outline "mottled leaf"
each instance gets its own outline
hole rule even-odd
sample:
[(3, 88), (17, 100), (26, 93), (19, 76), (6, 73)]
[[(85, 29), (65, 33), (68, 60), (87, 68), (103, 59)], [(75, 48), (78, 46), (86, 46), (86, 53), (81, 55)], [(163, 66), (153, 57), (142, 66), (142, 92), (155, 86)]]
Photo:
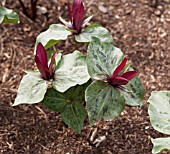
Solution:
[(155, 154), (159, 153), (164, 150), (170, 150), (170, 137), (166, 137), (168, 138), (161, 138), (153, 139), (151, 140), (154, 146), (152, 150), (152, 153)]
[(51, 110), (56, 112), (60, 112), (63, 120), (66, 124), (77, 132), (80, 133), (83, 126), (84, 120), (86, 116), (86, 112), (83, 106), (82, 105), (84, 101), (84, 93), (87, 86), (87, 84), (79, 86), (76, 86), (71, 88), (65, 92), (63, 93), (59, 92), (54, 89), (48, 89), (43, 101), (41, 102), (45, 105)]
[(152, 92), (150, 97), (148, 101), (150, 104), (148, 110), (148, 111), (150, 118), (151, 123), (153, 127), (153, 128), (162, 133), (170, 135), (170, 91), (156, 91)]
[(48, 86), (45, 80), (44, 80), (40, 78), (35, 77), (31, 75), (27, 74), (28, 75), (25, 75), (21, 81), (17, 94), (17, 96), (13, 105), (14, 106), (21, 104), (31, 104), (38, 103), (43, 100), (45, 94)]
[(135, 76), (137, 77), (135, 77), (131, 80), (130, 80), (128, 84), (124, 86), (126, 89), (126, 91), (122, 91), (125, 99), (126, 103), (127, 104), (131, 106), (141, 106), (143, 105), (144, 93), (144, 88), (139, 78), (140, 77)]
[(100, 25), (97, 24), (93, 24), (91, 25), (82, 31), (79, 35), (75, 35), (75, 38), (77, 42), (85, 42), (87, 43), (92, 41), (92, 37), (96, 37), (100, 39), (103, 42), (108, 42), (113, 43), (113, 39), (111, 33), (105, 28)]
[(10, 9), (8, 9), (4, 7), (0, 6), (0, 24), (3, 23), (19, 23), (20, 21), (19, 22), (19, 17), (18, 17), (17, 13)]
[(87, 58), (88, 70), (89, 73), (91, 77), (94, 77), (98, 75), (99, 74), (108, 74), (109, 76), (113, 76), (112, 75), (117, 66), (119, 65), (123, 58), (123, 54), (120, 49), (119, 49), (115, 47), (110, 43), (102, 43), (98, 38), (94, 38), (93, 36), (93, 40), (90, 44), (88, 48)]
[(69, 35), (71, 35), (71, 33), (64, 25), (58, 24), (54, 24), (50, 26), (49, 29), (44, 32), (43, 32), (40, 34), (38, 36), (36, 40), (35, 49), (36, 51), (36, 47), (39, 42), (41, 42), (45, 48), (46, 49), (47, 49), (57, 43), (61, 40), (66, 40)]
[(76, 85), (81, 85), (87, 82), (90, 78), (89, 74), (88, 73), (86, 61), (86, 56), (85, 56), (81, 53), (78, 51), (74, 51), (73, 53), (63, 56), (59, 63), (58, 63), (55, 74), (55, 80), (53, 83), (53, 87), (60, 92), (64, 92), (71, 87), (75, 86)]
[(114, 88), (107, 83), (106, 82), (98, 81), (94, 81), (86, 90), (85, 95), (86, 105), (89, 118), (90, 122), (91, 125), (95, 124), (93, 123), (99, 120), (112, 120), (119, 116), (120, 114), (124, 109), (124, 99), (118, 89)]

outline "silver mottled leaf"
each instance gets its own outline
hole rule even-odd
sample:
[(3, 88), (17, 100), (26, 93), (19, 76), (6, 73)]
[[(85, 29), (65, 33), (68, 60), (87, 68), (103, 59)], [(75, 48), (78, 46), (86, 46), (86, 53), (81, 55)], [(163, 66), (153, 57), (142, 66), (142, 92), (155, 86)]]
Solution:
[(77, 42), (87, 42), (87, 43), (92, 41), (92, 37), (96, 37), (100, 39), (103, 42), (108, 42), (113, 43), (113, 39), (111, 33), (105, 28), (100, 25), (94, 24), (91, 25), (82, 31), (79, 35), (75, 35), (75, 38)]
[(166, 137), (168, 138), (161, 138), (153, 139), (151, 140), (154, 146), (152, 150), (152, 153), (155, 154), (159, 153), (164, 150), (170, 150), (170, 137)]
[(136, 77), (131, 80), (130, 80), (128, 84), (124, 86), (126, 89), (126, 91), (122, 91), (125, 99), (126, 103), (131, 106), (141, 106), (143, 105), (144, 93), (144, 88), (139, 78), (139, 77), (136, 76)]
[(153, 128), (162, 133), (170, 135), (170, 91), (156, 91), (152, 92), (150, 97), (148, 101), (150, 104), (148, 110), (148, 111), (150, 118), (151, 123), (153, 127)]
[(40, 34), (38, 36), (36, 40), (35, 48), (34, 52), (35, 54), (37, 44), (40, 42), (42, 43), (45, 48), (46, 49), (47, 49), (55, 44), (61, 40), (66, 40), (69, 35), (71, 35), (71, 33), (64, 25), (58, 24), (54, 24), (50, 26), (49, 29), (44, 32), (43, 32)]
[(95, 121), (102, 120), (112, 120), (119, 116), (120, 114), (124, 109), (124, 99), (119, 91), (115, 88), (114, 88), (107, 83), (100, 81), (94, 81), (86, 90), (85, 95), (86, 105), (89, 118), (91, 126), (92, 125), (93, 125)]
[(71, 87), (75, 86), (76, 85), (81, 85), (87, 82), (90, 78), (90, 77), (88, 73), (86, 61), (86, 56), (85, 56), (81, 53), (79, 51), (75, 51), (71, 54), (70, 54), (63, 56), (58, 65), (57, 66), (55, 74), (55, 80), (53, 83), (53, 87), (60, 92), (64, 92)]
[(91, 77), (94, 77), (98, 75), (99, 74), (107, 74), (110, 76), (111, 76), (118, 65), (119, 65), (123, 58), (123, 54), (120, 49), (115, 47), (110, 43), (105, 43), (101, 42), (98, 38), (94, 38), (93, 36), (93, 40), (90, 44), (88, 48), (87, 58), (88, 70)]
[(40, 78), (35, 77), (31, 75), (27, 74), (28, 75), (25, 75), (21, 81), (17, 94), (17, 96), (13, 105), (14, 106), (21, 104), (31, 104), (38, 103), (43, 100), (45, 94), (48, 86), (45, 80), (44, 80)]

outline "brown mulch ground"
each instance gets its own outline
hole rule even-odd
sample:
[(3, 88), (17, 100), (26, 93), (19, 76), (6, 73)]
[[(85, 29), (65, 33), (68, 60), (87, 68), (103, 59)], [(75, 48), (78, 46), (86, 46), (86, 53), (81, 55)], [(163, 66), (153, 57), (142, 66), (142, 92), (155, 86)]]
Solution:
[[(102, 122), (91, 128), (87, 122), (86, 122), (81, 135), (75, 133), (64, 124), (58, 114), (50, 112), (47, 108), (40, 104), (32, 105), (22, 105), (15, 107), (11, 106), (14, 101), (19, 83), (24, 73), (21, 71), (24, 69), (34, 69), (34, 59), (33, 54), (35, 39), (39, 33), (47, 29), (51, 23), (58, 23), (58, 16), (62, 15), (63, 17), (68, 18), (66, 8), (57, 0), (44, 1), (46, 0), (39, 0), (38, 5), (47, 8), (48, 13), (44, 15), (39, 15), (34, 23), (23, 15), (18, 1), (7, 1), (6, 6), (15, 10), (20, 13), (21, 23), (17, 25), (0, 25), (0, 115), (0, 153), (5, 154), (13, 153), (20, 154), (53, 154), (58, 153), (64, 154), (68, 153), (89, 154), (144, 154), (150, 154), (152, 147), (150, 137), (156, 138), (162, 135), (152, 129), (149, 121), (149, 117), (147, 113), (148, 105), (147, 100), (152, 90), (170, 90), (170, 0), (162, 0), (155, 3), (156, 0), (106, 0), (85, 0), (87, 8), (87, 15), (94, 15), (91, 23), (99, 23), (106, 27), (113, 34), (115, 46), (119, 47), (133, 63), (133, 67), (137, 69), (140, 77), (145, 87), (146, 91), (144, 106), (140, 108), (127, 106), (122, 115), (112, 122)], [(90, 136), (97, 128), (97, 133), (94, 139), (102, 136), (106, 136), (106, 140), (97, 147), (90, 142)], [(62, 42), (55, 47), (61, 51), (66, 52), (74, 50), (69, 40), (68, 43)], [(86, 46), (82, 46), (82, 50), (86, 50)]]

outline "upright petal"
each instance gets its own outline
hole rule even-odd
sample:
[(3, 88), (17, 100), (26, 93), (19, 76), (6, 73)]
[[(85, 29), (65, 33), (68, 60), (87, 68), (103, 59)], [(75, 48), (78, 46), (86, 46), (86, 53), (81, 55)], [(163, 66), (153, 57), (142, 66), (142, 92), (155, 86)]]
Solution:
[(130, 71), (125, 73), (120, 77), (127, 78), (125, 79), (130, 80), (135, 77), (137, 73), (135, 72), (137, 71)]
[(74, 19), (75, 24), (74, 22), (74, 24), (76, 29), (74, 30), (77, 30), (78, 33), (80, 33), (82, 28), (82, 26), (84, 15), (84, 7), (82, 2), (81, 5), (79, 9), (77, 9)]
[(111, 78), (114, 78), (116, 76), (122, 71), (126, 64), (127, 60), (128, 59), (124, 58), (120, 65), (116, 68)]
[(39, 70), (41, 74), (42, 78), (46, 80), (47, 78), (46, 72), (48, 71), (47, 68), (45, 68), (39, 59), (39, 58), (36, 54), (35, 59), (35, 61)]
[(45, 68), (48, 68), (48, 65), (47, 54), (42, 44), (40, 43), (38, 43), (36, 51), (36, 58), (37, 56), (36, 60), (37, 58), (39, 62), (40, 61), (42, 66)]
[(126, 79), (122, 77), (118, 76), (114, 77), (116, 78), (111, 79), (112, 86), (113, 85), (126, 85), (127, 84), (129, 80)]
[(82, 1), (83, 0), (74, 0), (72, 8), (73, 18), (76, 13), (76, 10), (79, 9), (80, 5), (81, 7)]
[(53, 74), (53, 65), (55, 61), (55, 57), (56, 57), (58, 53), (54, 53), (51, 59), (51, 61), (49, 67), (49, 72), (52, 77)]

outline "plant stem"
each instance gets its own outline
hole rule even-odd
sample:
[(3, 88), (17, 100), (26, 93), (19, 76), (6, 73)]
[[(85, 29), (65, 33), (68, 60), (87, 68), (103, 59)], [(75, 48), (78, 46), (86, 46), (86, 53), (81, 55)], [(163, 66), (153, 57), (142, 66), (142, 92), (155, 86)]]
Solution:
[(30, 14), (29, 16), (27, 9), (24, 4), (22, 0), (19, 0), (19, 2), (22, 8), (23, 12), (26, 16), (30, 18)]
[(30, 0), (31, 6), (31, 13), (30, 11), (31, 15), (31, 19), (35, 19), (37, 15), (37, 8), (36, 8), (38, 0)]
[(25, 5), (22, 0), (18, 0), (22, 8), (24, 14), (29, 18), (34, 20), (36, 18), (37, 14), (37, 8), (36, 7), (38, 0), (30, 0), (30, 5), (31, 3), (30, 10), (30, 14), (28, 11)]

